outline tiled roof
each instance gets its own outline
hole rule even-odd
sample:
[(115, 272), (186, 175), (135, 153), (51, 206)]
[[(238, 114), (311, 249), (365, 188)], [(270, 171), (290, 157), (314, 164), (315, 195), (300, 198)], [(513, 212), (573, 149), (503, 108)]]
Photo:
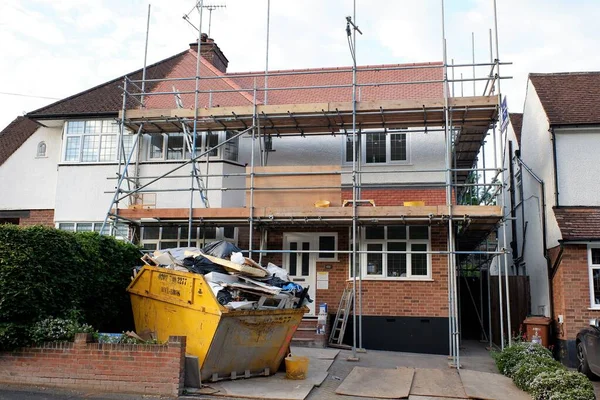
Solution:
[(529, 78), (533, 84), (540, 99), (551, 125), (599, 124), (600, 124), (600, 108), (598, 104), (600, 100), (600, 72), (577, 72), (575, 73), (552, 73), (546, 74), (534, 73), (530, 74)]
[(562, 235), (563, 240), (579, 240), (600, 239), (600, 207), (554, 207), (553, 210)]
[(515, 133), (516, 138), (519, 145), (520, 147), (521, 141), (521, 132), (522, 128), (523, 114), (521, 113), (510, 113), (509, 116), (511, 124)]
[(11, 154), (19, 148), (40, 126), (38, 123), (26, 117), (19, 116), (0, 132), (0, 166), (9, 158)]
[[(421, 63), (417, 64), (404, 64), (365, 66), (357, 67), (357, 84), (404, 82), (413, 82), (439, 80), (443, 80), (443, 68), (441, 63)], [(275, 88), (348, 85), (352, 83), (352, 74), (349, 67), (276, 71), (269, 71), (273, 76), (269, 76), (267, 88)], [(443, 86), (441, 82), (432, 83), (370, 86), (359, 87), (357, 101), (382, 100), (408, 100), (424, 98), (443, 98)], [(352, 101), (352, 91), (351, 87), (339, 88), (330, 88), (279, 90), (269, 90), (267, 100), (268, 104), (301, 104), (308, 103)], [(264, 88), (264, 72), (250, 72), (246, 73), (228, 73), (229, 77), (251, 93), (256, 79), (257, 87)], [(427, 68), (413, 69), (403, 69), (391, 70), (385, 68), (404, 67), (416, 67), (423, 66)], [(257, 91), (257, 98), (261, 103), (264, 99), (264, 91)], [(276, 75), (276, 73), (298, 72), (298, 75)], [(243, 77), (239, 75), (256, 75), (256, 77)]]

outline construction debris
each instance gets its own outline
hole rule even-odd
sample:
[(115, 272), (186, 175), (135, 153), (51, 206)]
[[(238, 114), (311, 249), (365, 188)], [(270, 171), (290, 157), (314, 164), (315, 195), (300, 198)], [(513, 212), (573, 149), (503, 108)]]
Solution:
[(242, 255), (242, 250), (233, 244), (225, 241), (218, 241), (209, 244), (201, 249), (192, 247), (157, 250), (151, 255), (146, 253), (141, 259), (145, 264), (180, 271), (202, 274), (211, 288), (217, 300), (221, 305), (233, 310), (248, 309), (280, 309), (299, 308), (312, 301), (308, 295), (308, 289), (290, 281), (286, 270), (269, 262), (266, 268), (251, 259)]

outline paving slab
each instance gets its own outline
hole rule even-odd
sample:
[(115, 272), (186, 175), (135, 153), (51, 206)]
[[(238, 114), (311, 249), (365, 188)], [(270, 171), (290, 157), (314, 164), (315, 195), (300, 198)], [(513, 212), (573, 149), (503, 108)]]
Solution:
[(426, 396), (414, 395), (410, 395), (407, 400), (470, 400), (467, 398), (456, 398), (444, 397)]
[(260, 399), (279, 400), (304, 400), (308, 395), (315, 385), (319, 385), (324, 381), (327, 376), (327, 372), (309, 372), (306, 380), (292, 380), (286, 379), (284, 373), (278, 373), (270, 377), (259, 377), (247, 379), (241, 379), (233, 381), (225, 381), (212, 384), (208, 385), (214, 389), (219, 391), (212, 396), (226, 397)]
[(488, 400), (504, 400), (508, 399), (515, 400), (532, 400), (531, 396), (516, 387), (510, 378), (498, 374), (475, 371), (461, 369), (459, 373), (466, 393), (469, 398)]
[(353, 368), (350, 373), (338, 387), (335, 393), (345, 395), (372, 398), (390, 399), (407, 398), (409, 394), (414, 374), (414, 369), (410, 368), (385, 369), (377, 368), (367, 368), (358, 366)]
[(430, 369), (416, 368), (410, 393), (411, 395), (430, 396), (437, 398), (467, 398), (461, 379), (457, 371), (453, 369)]
[(292, 346), (291, 349), (291, 353), (296, 356), (303, 356), (311, 358), (322, 359), (334, 360), (341, 350), (336, 349), (320, 348), (296, 347)]

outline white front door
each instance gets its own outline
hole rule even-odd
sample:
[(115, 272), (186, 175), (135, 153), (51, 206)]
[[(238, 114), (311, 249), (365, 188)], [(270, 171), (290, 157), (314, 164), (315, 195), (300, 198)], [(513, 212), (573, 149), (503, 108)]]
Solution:
[(284, 251), (283, 264), (289, 275), (291, 281), (297, 283), (305, 288), (309, 287), (308, 293), (313, 302), (308, 305), (310, 311), (308, 315), (315, 315), (316, 273), (316, 253), (303, 252), (317, 249), (316, 241), (317, 235), (309, 233), (284, 233)]

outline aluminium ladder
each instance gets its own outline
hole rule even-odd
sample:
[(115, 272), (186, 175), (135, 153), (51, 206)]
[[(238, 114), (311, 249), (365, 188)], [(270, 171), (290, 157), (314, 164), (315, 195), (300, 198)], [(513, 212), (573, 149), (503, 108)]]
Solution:
[(349, 282), (343, 292), (336, 315), (334, 322), (331, 329), (329, 340), (329, 345), (333, 347), (341, 347), (345, 348), (348, 347), (342, 344), (349, 315), (353, 304), (354, 294), (352, 282)]

